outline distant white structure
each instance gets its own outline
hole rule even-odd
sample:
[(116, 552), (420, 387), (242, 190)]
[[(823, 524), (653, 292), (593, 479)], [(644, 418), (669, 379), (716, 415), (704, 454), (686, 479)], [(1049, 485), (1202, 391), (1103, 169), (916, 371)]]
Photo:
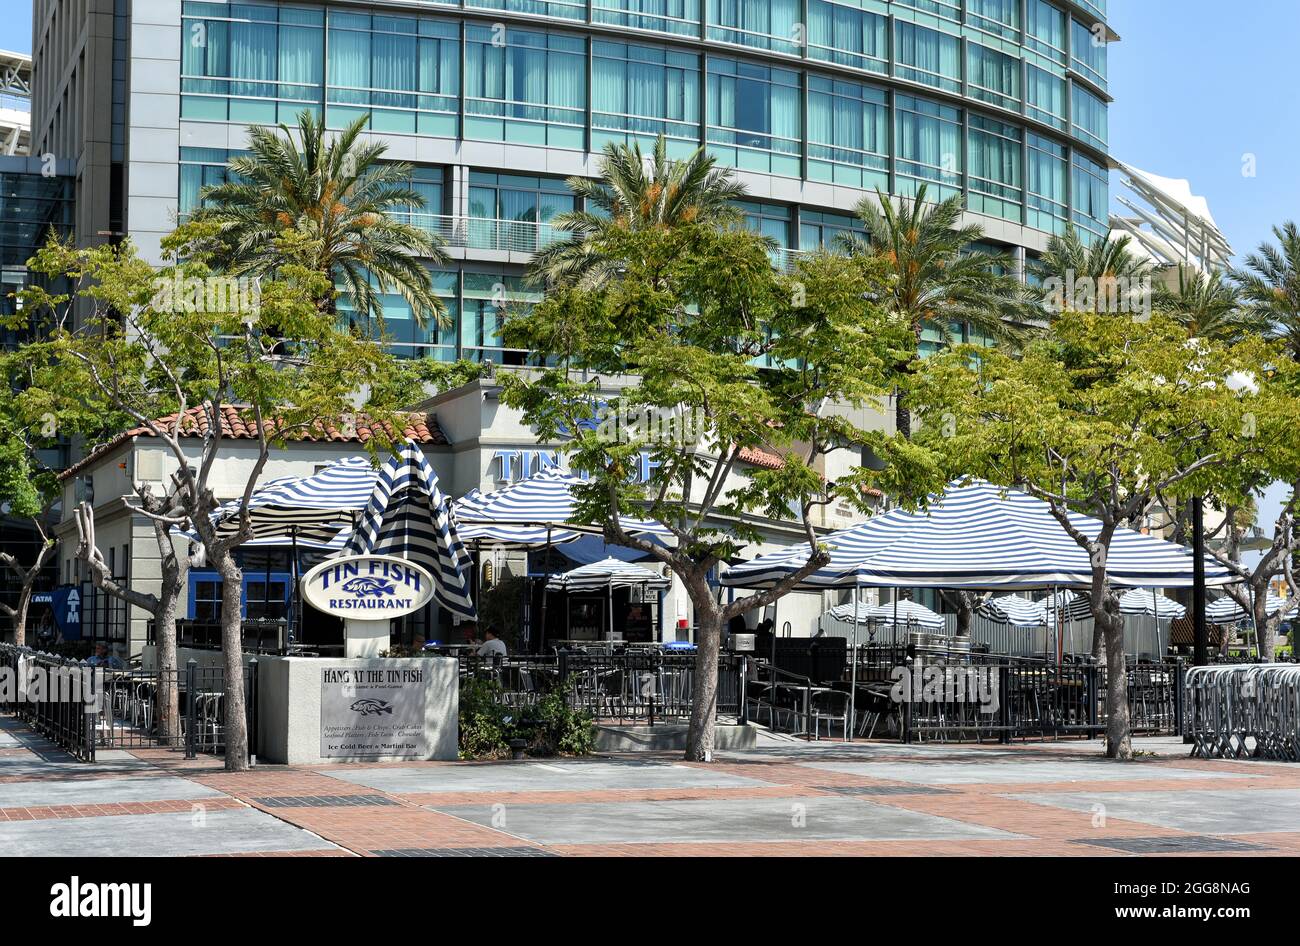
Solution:
[(1158, 265), (1183, 266), (1202, 272), (1227, 269), (1234, 252), (1212, 217), (1206, 198), (1193, 194), (1188, 180), (1162, 177), (1116, 160), (1112, 164), (1121, 172), (1124, 189), (1116, 197), (1116, 201), (1130, 211), (1132, 215), (1110, 214), (1111, 231), (1131, 236), (1136, 248), (1145, 253)]
[(31, 114), (30, 108), (32, 60), (29, 55), (4, 50), (0, 50), (0, 156), (29, 155)]

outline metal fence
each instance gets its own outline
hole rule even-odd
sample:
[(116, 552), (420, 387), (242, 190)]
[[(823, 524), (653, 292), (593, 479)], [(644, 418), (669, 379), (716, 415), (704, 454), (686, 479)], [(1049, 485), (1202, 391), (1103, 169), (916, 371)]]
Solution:
[(99, 676), (90, 665), (7, 644), (0, 644), (0, 664), (6, 677), (0, 684), (0, 710), (12, 713), (75, 757), (84, 761), (94, 761), (96, 745), (93, 722), (99, 695)]
[(1285, 761), (1300, 761), (1300, 666), (1293, 664), (1258, 664), (1195, 667), (1187, 670), (1184, 701), (1185, 731), (1192, 744), (1192, 755), (1205, 758), (1261, 758)]
[[(568, 653), (498, 657), (461, 656), (460, 674), (497, 682), (502, 703), (513, 706), (531, 704), (563, 684), (567, 688), (569, 705), (588, 711), (599, 720), (653, 725), (662, 720), (678, 721), (690, 717), (697, 662), (695, 655), (644, 650), (619, 653)], [(719, 658), (717, 698), (717, 714), (744, 717), (743, 680), (747, 658), (726, 653)]]
[[(193, 660), (177, 671), (122, 669), (95, 666), (0, 643), (0, 667), (8, 677), (0, 689), (0, 710), (14, 714), (81, 761), (94, 761), (97, 749), (182, 748), (187, 758), (195, 758), (198, 752), (219, 753), (225, 749), (227, 691), (223, 666), (201, 667)], [(243, 683), (251, 755), (257, 755), (257, 663), (255, 659), (245, 667)]]

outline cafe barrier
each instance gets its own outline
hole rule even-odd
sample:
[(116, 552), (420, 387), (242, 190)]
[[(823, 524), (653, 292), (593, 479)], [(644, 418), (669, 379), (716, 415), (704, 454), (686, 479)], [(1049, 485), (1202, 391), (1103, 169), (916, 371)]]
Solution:
[(1300, 666), (1293, 664), (1195, 666), (1187, 671), (1184, 696), (1185, 732), (1192, 744), (1192, 755), (1204, 758), (1258, 758), (1283, 761), (1300, 761)]

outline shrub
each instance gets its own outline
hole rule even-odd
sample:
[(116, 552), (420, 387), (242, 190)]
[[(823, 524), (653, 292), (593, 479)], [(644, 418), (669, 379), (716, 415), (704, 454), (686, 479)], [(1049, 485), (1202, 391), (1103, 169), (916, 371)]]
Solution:
[(459, 691), (459, 753), (462, 759), (477, 759), (496, 758), (508, 753), (511, 725), (507, 712), (500, 699), (500, 686), (494, 681), (470, 678), (462, 681)]
[(595, 744), (595, 729), (593, 717), (589, 712), (572, 707), (567, 698), (574, 686), (570, 680), (565, 685), (546, 694), (535, 704), (524, 709), (519, 720), (517, 737), (527, 740), (529, 754), (537, 756), (564, 755), (587, 755), (593, 751)]

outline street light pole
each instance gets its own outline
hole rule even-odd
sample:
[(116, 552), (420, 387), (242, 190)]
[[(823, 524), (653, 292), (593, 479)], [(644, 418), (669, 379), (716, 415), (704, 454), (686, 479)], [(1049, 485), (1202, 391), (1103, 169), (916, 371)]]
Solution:
[(1192, 500), (1192, 518), (1194, 569), (1193, 593), (1192, 597), (1194, 629), (1194, 665), (1201, 666), (1208, 664), (1208, 633), (1206, 617), (1205, 551), (1203, 521), (1203, 500), (1198, 496)]

